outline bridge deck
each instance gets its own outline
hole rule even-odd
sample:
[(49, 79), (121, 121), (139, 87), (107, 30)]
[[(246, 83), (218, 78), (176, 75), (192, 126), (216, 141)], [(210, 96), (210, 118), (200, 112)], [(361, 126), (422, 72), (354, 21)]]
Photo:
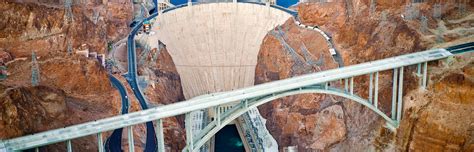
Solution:
[(320, 84), (360, 75), (372, 73), (425, 62), (442, 59), (453, 55), (444, 49), (435, 49), (379, 60), (345, 67), (291, 78), (272, 82), (213, 95), (200, 98), (194, 98), (190, 100), (131, 113), (124, 115), (112, 117), (100, 120), (49, 131), (4, 141), (0, 143), (9, 148), (16, 150), (26, 149), (59, 142), (107, 131), (147, 122), (178, 115), (201, 109), (204, 109), (237, 101), (271, 94), (316, 84)]

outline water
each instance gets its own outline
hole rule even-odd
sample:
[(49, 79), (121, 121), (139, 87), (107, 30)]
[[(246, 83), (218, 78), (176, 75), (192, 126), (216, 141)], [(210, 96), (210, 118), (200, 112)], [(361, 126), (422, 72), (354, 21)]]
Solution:
[(183, 4), (188, 2), (188, 0), (170, 0), (171, 3), (175, 5), (178, 5)]
[(243, 143), (239, 135), (239, 134), (235, 125), (228, 125), (221, 129), (215, 136), (215, 152), (243, 152), (245, 151)]
[(277, 0), (277, 5), (287, 8), (297, 3), (298, 3), (299, 0)]

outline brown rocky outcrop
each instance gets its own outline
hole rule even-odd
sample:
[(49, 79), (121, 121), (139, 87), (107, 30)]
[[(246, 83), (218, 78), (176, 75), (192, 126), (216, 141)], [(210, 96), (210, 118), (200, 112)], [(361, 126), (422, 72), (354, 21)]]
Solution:
[(77, 48), (84, 43), (90, 46), (90, 51), (101, 53), (106, 53), (107, 43), (110, 41), (116, 41), (127, 35), (129, 30), (128, 25), (132, 18), (132, 10), (131, 1), (120, 0), (102, 1), (104, 2), (87, 1), (75, 2), (72, 6), (72, 23), (65, 20), (66, 12), (64, 6), (63, 1), (36, 1), (32, 0), (18, 3), (15, 1), (0, 1), (0, 8), (1, 13), (0, 18), (0, 48), (12, 54), (14, 58), (30, 56), (32, 51), (36, 51), (39, 56), (44, 56), (50, 53), (66, 52), (69, 40), (73, 48)]
[(425, 90), (421, 89), (410, 92), (404, 97), (405, 103), (404, 108), (405, 114), (400, 127), (396, 134), (387, 134), (387, 131), (382, 129), (378, 135), (375, 144), (379, 150), (385, 150), (390, 149), (400, 151), (422, 151), (428, 149), (432, 151), (470, 151), (474, 150), (474, 117), (472, 113), (474, 110), (474, 80), (474, 76), (472, 72), (474, 69), (474, 59), (472, 54), (464, 55), (465, 59), (457, 58), (454, 64), (444, 67), (435, 67), (429, 70), (437, 71), (431, 77), (432, 84)]
[[(331, 35), (338, 52), (342, 57), (345, 66), (371, 61), (427, 49), (433, 47), (440, 37), (443, 42), (458, 40), (453, 44), (472, 41), (472, 39), (466, 39), (466, 33), (474, 32), (469, 26), (472, 22), (472, 6), (467, 5), (467, 11), (461, 14), (454, 3), (443, 3), (442, 18), (432, 18), (434, 2), (415, 4), (421, 12), (417, 19), (409, 20), (401, 16), (405, 11), (405, 5), (409, 1), (376, 1), (377, 6), (374, 12), (370, 12), (370, 1), (358, 0), (338, 1), (326, 3), (303, 3), (297, 6), (300, 18), (304, 24), (319, 26), (323, 30)], [(400, 147), (400, 143), (394, 144), (377, 144), (373, 141), (383, 140), (378, 137), (379, 132), (373, 131), (383, 128), (384, 123), (378, 115), (359, 104), (352, 101), (331, 96), (306, 94), (278, 99), (259, 107), (263, 116), (268, 119), (267, 126), (281, 148), (289, 146), (298, 146), (299, 151), (315, 151), (319, 150), (338, 151), (364, 151), (368, 149), (380, 148), (387, 151), (393, 150), (393, 147)], [(257, 66), (255, 79), (257, 84), (286, 78), (306, 73), (317, 72), (291, 60), (291, 55), (285, 52), (279, 43), (268, 35), (262, 45)], [(303, 132), (294, 128), (307, 128), (312, 124), (317, 124), (319, 115), (313, 115), (335, 105), (342, 106), (343, 120), (341, 129), (335, 129), (339, 134), (322, 134), (329, 140), (323, 141), (307, 135), (312, 132)], [(379, 83), (379, 107), (386, 112), (390, 111), (392, 76), (392, 71), (385, 71), (380, 73)], [(417, 69), (408, 66), (405, 70), (405, 81), (404, 94), (409, 94), (417, 88), (418, 80), (413, 73)], [(368, 95), (368, 76), (355, 78), (355, 92), (366, 99)], [(422, 32), (419, 18), (422, 14), (428, 17), (428, 28), (426, 33)], [(421, 143), (427, 138), (419, 138), (419, 142), (409, 139), (404, 143), (413, 143), (411, 147), (418, 144), (420, 148), (414, 149), (426, 149), (429, 145)], [(459, 147), (467, 146), (458, 143), (472, 140), (472, 135), (468, 135), (455, 142)], [(404, 129), (399, 129), (397, 136), (412, 135)], [(336, 68), (326, 63), (331, 60), (327, 60), (321, 68), (326, 69)], [(452, 121), (472, 120), (468, 117), (463, 117)], [(323, 49), (321, 53), (326, 56), (330, 57), (328, 51)], [(445, 28), (443, 33), (437, 33), (439, 26)], [(439, 122), (429, 120), (432, 125), (437, 127)], [(442, 137), (435, 140), (447, 141), (449, 137)], [(329, 125), (317, 125), (324, 130)], [(335, 119), (325, 123), (337, 124)], [(447, 111), (458, 113), (454, 108)], [(466, 133), (464, 129), (456, 134)], [(315, 57), (319, 52), (311, 52)], [(418, 128), (426, 128), (421, 123)], [(339, 82), (330, 85), (340, 86)], [(444, 131), (443, 135), (453, 133)], [(430, 66), (437, 66), (433, 62)], [(471, 96), (464, 94), (458, 96)], [(423, 136), (428, 133), (422, 132)], [(468, 77), (473, 76), (463, 74)]]
[[(19, 87), (5, 86), (1, 84), (0, 90), (2, 93), (0, 97), (0, 127), (0, 138), (5, 139), (63, 127), (69, 126), (74, 124), (87, 122), (111, 116), (114, 108), (109, 105), (98, 106), (85, 100), (69, 96), (62, 90), (44, 86), (32, 87)], [(81, 151), (92, 151), (97, 150), (95, 138), (90, 136), (73, 141), (74, 146), (74, 150)], [(52, 146), (42, 148), (51, 151), (65, 151), (65, 146)]]
[[(261, 113), (268, 121), (266, 126), (277, 141), (280, 147), (287, 145), (296, 145), (301, 149), (320, 149), (338, 142), (344, 138), (346, 130), (344, 123), (344, 114), (342, 108), (339, 104), (337, 99), (325, 95), (307, 94), (303, 94), (279, 99), (263, 105), (259, 107)], [(293, 77), (299, 75), (326, 70), (338, 67), (338, 63), (333, 60), (328, 51), (328, 46), (323, 36), (316, 32), (311, 30), (299, 28), (291, 19), (280, 27), (285, 34), (286, 43), (292, 47), (295, 51), (287, 50), (274, 35), (267, 35), (264, 40), (259, 53), (255, 79), (256, 84)], [(306, 47), (308, 52), (301, 48)]]

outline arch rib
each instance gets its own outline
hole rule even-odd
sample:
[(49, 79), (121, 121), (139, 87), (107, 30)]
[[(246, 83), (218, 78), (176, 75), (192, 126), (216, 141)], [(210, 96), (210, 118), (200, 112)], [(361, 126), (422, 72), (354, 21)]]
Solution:
[[(234, 120), (253, 108), (255, 108), (265, 103), (281, 98), (294, 95), (303, 94), (313, 93), (333, 95), (343, 97), (354, 101), (361, 104), (375, 112), (387, 121), (387, 125), (393, 125), (388, 127), (395, 127), (398, 123), (390, 118), (384, 113), (378, 109), (368, 101), (356, 95), (352, 95), (348, 92), (346, 92), (336, 88), (330, 87), (326, 89), (319, 87), (311, 86), (313, 87), (307, 87), (299, 89), (295, 89), (268, 96), (255, 100), (252, 103), (249, 99), (248, 106), (235, 106), (240, 108), (235, 110), (222, 120), (221, 121), (220, 125), (215, 125), (214, 121), (208, 124), (214, 126), (208, 132), (198, 139), (195, 143), (195, 148), (193, 147), (193, 152), (197, 151), (210, 139), (221, 129)], [(185, 151), (188, 147), (186, 146), (183, 151)], [(239, 105), (243, 103), (241, 102)]]

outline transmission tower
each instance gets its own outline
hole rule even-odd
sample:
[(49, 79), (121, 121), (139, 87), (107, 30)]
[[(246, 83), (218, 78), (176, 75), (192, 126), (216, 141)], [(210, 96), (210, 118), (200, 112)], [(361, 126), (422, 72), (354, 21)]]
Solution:
[(376, 9), (376, 1), (375, 0), (371, 0), (370, 5), (370, 14), (373, 15), (375, 13)]
[(427, 34), (428, 30), (428, 18), (426, 16), (422, 15), (421, 18), (421, 31), (423, 34)]
[(70, 39), (68, 39), (67, 44), (67, 54), (70, 55), (72, 54), (72, 43)]
[(412, 20), (418, 18), (418, 17), (420, 13), (419, 8), (418, 10), (417, 6), (414, 5), (410, 3), (411, 4), (406, 5), (405, 8), (405, 18), (408, 20)]
[(466, 13), (466, 2), (460, 2), (461, 3), (458, 3), (459, 12), (462, 16), (463, 15)]
[(69, 23), (73, 21), (73, 17), (72, 8), (71, 9), (72, 5), (72, 0), (65, 0), (64, 4), (65, 8), (65, 14), (64, 18), (66, 23)]
[(38, 86), (39, 84), (40, 79), (39, 66), (36, 59), (36, 55), (34, 51), (32, 53), (32, 60), (31, 65), (32, 75), (31, 79), (33, 87), (34, 86)]
[(438, 4), (435, 4), (433, 10), (433, 17), (436, 18), (440, 18), (442, 15), (442, 6), (439, 2)]
[(436, 43), (443, 43), (444, 41), (443, 35), (444, 33), (444, 29), (440, 24), (437, 29), (436, 39)]

